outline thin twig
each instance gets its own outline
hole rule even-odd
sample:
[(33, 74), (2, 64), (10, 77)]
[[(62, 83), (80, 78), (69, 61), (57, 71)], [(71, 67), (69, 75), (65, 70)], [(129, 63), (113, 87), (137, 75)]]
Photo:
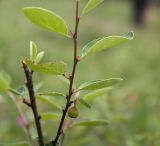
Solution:
[(8, 94), (14, 103), (19, 113), (20, 118), (24, 121), (23, 122), (24, 125), (22, 126), (24, 131), (26, 134), (31, 144), (33, 144), (32, 141), (33, 143), (31, 134), (29, 124), (23, 112), (22, 111), (22, 110), (16, 99), (16, 97), (12, 94), (14, 93), (8, 92)]
[(41, 119), (38, 113), (36, 101), (35, 94), (34, 90), (33, 83), (32, 79), (33, 71), (29, 69), (25, 63), (26, 62), (22, 62), (23, 67), (27, 82), (26, 81), (26, 86), (28, 90), (30, 99), (31, 108), (33, 113), (36, 126), (38, 135), (39, 145), (41, 146), (45, 146), (43, 136), (41, 125), (40, 119)]
[(71, 118), (69, 118), (68, 121), (67, 120), (62, 130), (60, 144), (60, 146), (63, 146), (64, 138), (65, 138), (65, 134), (70, 127), (71, 129), (72, 122), (73, 122)]
[(56, 146), (58, 142), (60, 136), (62, 132), (62, 129), (66, 115), (68, 110), (70, 106), (70, 102), (73, 92), (72, 93), (73, 89), (73, 85), (75, 73), (78, 61), (80, 60), (78, 60), (77, 51), (77, 43), (78, 27), (80, 18), (79, 17), (79, 0), (77, 0), (76, 3), (76, 10), (75, 25), (75, 31), (72, 37), (73, 38), (74, 48), (74, 62), (72, 72), (70, 78), (70, 84), (68, 93), (66, 105), (64, 110), (63, 111), (63, 112), (60, 124), (58, 129), (57, 134), (53, 142), (52, 141), (53, 145), (54, 146)]

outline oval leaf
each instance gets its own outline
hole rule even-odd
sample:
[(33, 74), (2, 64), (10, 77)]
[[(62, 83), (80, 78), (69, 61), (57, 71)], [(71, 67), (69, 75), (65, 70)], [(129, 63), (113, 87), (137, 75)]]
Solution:
[(40, 51), (42, 52), (38, 53), (35, 59), (35, 63), (37, 64), (41, 61), (43, 57), (45, 52), (44, 51)]
[(100, 89), (112, 86), (120, 82), (121, 81), (123, 80), (120, 78), (112, 78), (110, 79), (99, 80), (91, 81), (87, 82), (82, 84), (78, 89), (81, 90), (93, 90)]
[(130, 32), (122, 36), (113, 36), (105, 37), (94, 40), (90, 42), (85, 46), (83, 47), (82, 51), (81, 55), (82, 53), (82, 57), (83, 57), (87, 55), (102, 51), (102, 50), (110, 48), (120, 44), (128, 41), (133, 39), (134, 35), (133, 32)]
[(89, 121), (91, 120), (88, 120), (84, 121), (76, 122), (72, 125), (75, 126), (91, 126), (89, 127), (94, 126), (105, 126), (109, 124), (110, 123), (106, 120), (95, 120)]
[(26, 17), (32, 22), (38, 26), (39, 26), (50, 31), (58, 33), (63, 35), (66, 36), (68, 35), (68, 31), (67, 26), (64, 20), (59, 16), (51, 11), (41, 8), (37, 7), (25, 7), (23, 10)]
[(65, 97), (65, 95), (61, 93), (57, 92), (43, 92), (38, 94), (41, 95), (54, 96), (59, 97), (60, 96), (61, 97)]
[(29, 68), (31, 68), (33, 71), (41, 73), (56, 75), (61, 75), (65, 73), (66, 65), (67, 64), (61, 61), (56, 61), (48, 63), (36, 64), (35, 64), (30, 60), (26, 59), (25, 62)]
[(84, 99), (81, 98), (77, 99), (79, 100), (81, 104), (82, 104), (86, 107), (90, 109), (91, 107), (91, 105), (87, 103)]
[(30, 45), (30, 58), (33, 62), (34, 61), (37, 55), (37, 45), (33, 42), (31, 40)]
[(59, 110), (61, 110), (61, 107), (55, 103), (49, 98), (45, 96), (36, 96), (36, 100), (37, 99), (42, 102), (50, 106), (54, 109)]
[(62, 115), (60, 114), (55, 113), (51, 112), (44, 112), (46, 113), (42, 113), (40, 114), (42, 119), (43, 120), (47, 121), (48, 120), (56, 120), (60, 119)]
[(83, 10), (82, 14), (86, 14), (87, 13), (93, 9), (105, 0), (89, 0), (89, 1)]
[(107, 88), (96, 90), (90, 93), (86, 94), (83, 98), (84, 100), (89, 101), (94, 100), (96, 98), (101, 97), (105, 95), (106, 95), (107, 91), (111, 90), (112, 88), (113, 87), (109, 87)]

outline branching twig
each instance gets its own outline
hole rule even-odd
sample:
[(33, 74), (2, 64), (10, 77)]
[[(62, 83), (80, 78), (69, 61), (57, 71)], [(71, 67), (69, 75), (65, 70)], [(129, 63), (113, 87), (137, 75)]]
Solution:
[(45, 146), (43, 136), (41, 125), (40, 121), (40, 117), (37, 110), (36, 100), (34, 90), (33, 83), (32, 79), (33, 71), (29, 69), (25, 63), (26, 62), (22, 62), (23, 67), (27, 82), (26, 81), (26, 86), (28, 90), (30, 99), (30, 106), (32, 110), (34, 117), (37, 130), (39, 143), (40, 146)]
[(75, 25), (75, 31), (72, 37), (73, 38), (74, 46), (74, 62), (72, 72), (70, 78), (70, 83), (68, 95), (66, 99), (67, 99), (66, 105), (64, 110), (63, 111), (63, 112), (60, 124), (58, 129), (57, 134), (53, 142), (52, 141), (53, 145), (54, 146), (56, 146), (57, 143), (61, 134), (62, 130), (62, 129), (66, 115), (68, 110), (70, 106), (70, 102), (73, 92), (72, 93), (73, 89), (73, 85), (75, 73), (78, 61), (79, 61), (77, 54), (77, 43), (78, 27), (80, 18), (79, 15), (79, 0), (77, 0), (76, 5), (76, 10)]

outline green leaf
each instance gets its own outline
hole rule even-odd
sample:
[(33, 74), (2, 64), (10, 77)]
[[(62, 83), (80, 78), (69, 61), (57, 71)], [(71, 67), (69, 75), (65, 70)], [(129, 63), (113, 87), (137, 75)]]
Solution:
[(111, 36), (107, 37), (99, 38), (90, 42), (85, 46), (83, 48), (81, 53), (82, 55), (82, 57), (87, 56), (87, 55), (99, 52), (105, 49), (107, 49), (118, 45), (126, 42), (133, 39), (134, 35), (133, 32), (130, 32), (122, 36)]
[(108, 87), (108, 88), (99, 89), (91, 92), (91, 93), (86, 94), (83, 98), (84, 100), (89, 101), (94, 100), (96, 98), (101, 97), (105, 95), (106, 95), (107, 91), (108, 91), (112, 89), (112, 87)]
[(90, 109), (91, 107), (91, 105), (87, 103), (84, 99), (81, 98), (77, 99), (79, 100), (81, 104), (82, 104), (86, 107)]
[(42, 119), (43, 120), (47, 121), (48, 120), (56, 120), (60, 119), (62, 115), (60, 114), (55, 113), (51, 112), (44, 112), (46, 113), (42, 113), (40, 114)]
[(30, 58), (33, 62), (34, 61), (37, 55), (37, 46), (34, 42), (30, 41)]
[(120, 78), (109, 78), (111, 79), (106, 79), (100, 80), (90, 81), (82, 84), (78, 89), (81, 90), (95, 90), (104, 88), (112, 86), (120, 82), (121, 81), (123, 80)]
[(89, 1), (83, 10), (82, 15), (83, 13), (83, 15), (87, 13), (93, 9), (105, 0), (89, 0)]
[(88, 127), (97, 126), (105, 126), (109, 124), (110, 123), (106, 120), (86, 120), (84, 121), (76, 122), (72, 125), (75, 126), (90, 126)]
[(42, 52), (38, 53), (35, 59), (35, 63), (37, 64), (41, 61), (43, 57), (45, 52), (44, 51), (40, 51)]
[(61, 110), (61, 107), (54, 102), (49, 98), (45, 96), (36, 96), (37, 99), (42, 102), (50, 106), (54, 109), (59, 110)]
[(64, 20), (59, 16), (51, 11), (41, 8), (37, 7), (25, 7), (23, 10), (25, 15), (29, 20), (35, 24), (40, 27), (48, 30), (54, 32), (58, 33), (65, 36), (68, 36), (68, 29), (66, 24)]
[(5, 144), (0, 144), (0, 146), (28, 146), (30, 145), (26, 142), (20, 142), (18, 143)]
[(65, 73), (66, 65), (67, 64), (61, 61), (56, 61), (48, 63), (36, 64), (35, 64), (30, 60), (26, 59), (25, 62), (29, 68), (31, 68), (33, 71), (41, 73), (56, 75), (61, 75)]
[(37, 92), (42, 88), (43, 84), (43, 82), (39, 82), (35, 84), (34, 87), (35, 92)]
[(56, 96), (60, 97), (58, 96), (62, 97), (65, 97), (65, 95), (61, 93), (57, 92), (42, 92), (37, 94), (41, 95), (54, 96), (58, 97)]
[(69, 79), (68, 79), (65, 77), (61, 75), (56, 76), (58, 77), (58, 79), (62, 81), (65, 85), (69, 86), (70, 82)]
[(9, 75), (5, 72), (4, 71), (0, 71), (0, 91), (5, 92), (7, 91), (10, 85), (11, 79)]
[(23, 95), (16, 90), (11, 88), (10, 88), (7, 90), (14, 94), (20, 96), (21, 96)]

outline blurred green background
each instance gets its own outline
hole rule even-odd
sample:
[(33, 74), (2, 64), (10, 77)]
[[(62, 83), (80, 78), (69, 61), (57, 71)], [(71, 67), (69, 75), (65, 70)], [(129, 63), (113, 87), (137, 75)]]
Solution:
[[(132, 30), (135, 32), (135, 40), (110, 50), (85, 58), (79, 65), (77, 70), (76, 79), (77, 85), (89, 80), (94, 80), (98, 78), (122, 77), (124, 81), (113, 89), (106, 93), (106, 95), (93, 101), (91, 110), (79, 105), (80, 119), (95, 118), (104, 118), (111, 122), (107, 127), (83, 128), (74, 128), (69, 130), (65, 139), (65, 145), (72, 146), (134, 146), (160, 146), (160, 104), (159, 100), (160, 94), (160, 41), (160, 17), (158, 17), (160, 13), (159, 7), (154, 7), (151, 11), (151, 17), (143, 27), (135, 27), (132, 18), (132, 10), (131, 1), (115, 0), (106, 1), (81, 20), (79, 32), (79, 51), (85, 44), (94, 39), (103, 36), (116, 35), (120, 35)], [(56, 60), (62, 60), (68, 63), (68, 71), (72, 66), (72, 41), (57, 35), (38, 28), (30, 23), (23, 15), (22, 8), (26, 6), (38, 6), (52, 10), (63, 17), (67, 22), (69, 27), (73, 30), (74, 26), (75, 0), (13, 0), (0, 0), (0, 70), (4, 70), (9, 73), (12, 78), (12, 87), (17, 88), (23, 84), (25, 80), (22, 68), (20, 66), (21, 59), (29, 55), (29, 41), (32, 40), (38, 44), (38, 50), (45, 50), (45, 56), (43, 61)], [(10, 98), (4, 94), (0, 94), (0, 143), (12, 143), (18, 141), (25, 141), (26, 137), (17, 122), (17, 118), (18, 114), (15, 106)], [(35, 74), (35, 83), (43, 82), (43, 86), (40, 90), (66, 92), (67, 89), (57, 77)], [(43, 123), (43, 127), (46, 133), (48, 139), (52, 138), (55, 134), (58, 126), (58, 121), (49, 121)], [(45, 111), (52, 110), (39, 102), (39, 111)], [(31, 117), (31, 113), (24, 107), (25, 112)], [(35, 138), (35, 129), (33, 128), (32, 133)], [(86, 1), (82, 1), (81, 7), (83, 7)]]

